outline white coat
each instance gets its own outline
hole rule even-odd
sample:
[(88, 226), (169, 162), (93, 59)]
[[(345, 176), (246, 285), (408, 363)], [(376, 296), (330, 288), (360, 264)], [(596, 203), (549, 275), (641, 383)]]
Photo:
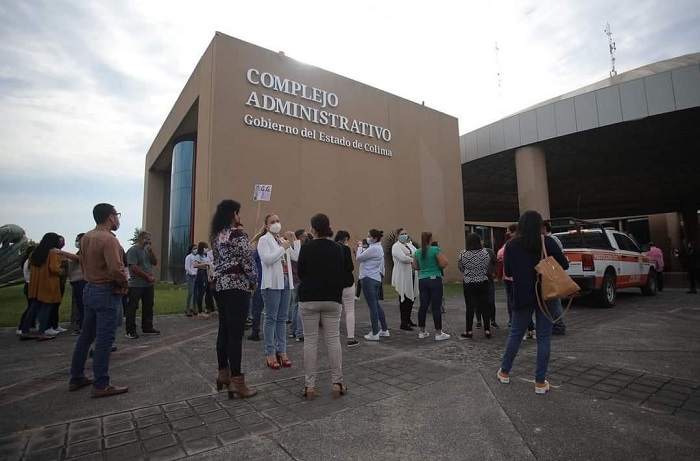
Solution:
[[(274, 235), (268, 232), (259, 239), (257, 248), (262, 264), (262, 274), (261, 289), (284, 289), (284, 275), (282, 262), (283, 258), (287, 258), (288, 268), (291, 272), (291, 267), (289, 255), (289, 250), (285, 250), (278, 242)], [(293, 286), (291, 279), (289, 286)]]
[(414, 300), (419, 296), (418, 281), (418, 277), (413, 274), (412, 264), (416, 249), (410, 241), (405, 245), (400, 242), (396, 242), (392, 247), (392, 257), (394, 264), (391, 282), (398, 294), (400, 302), (404, 298)]

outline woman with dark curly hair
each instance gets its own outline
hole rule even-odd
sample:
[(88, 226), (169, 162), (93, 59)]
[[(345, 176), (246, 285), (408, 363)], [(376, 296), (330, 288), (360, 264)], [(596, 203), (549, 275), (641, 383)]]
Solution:
[(248, 238), (241, 228), (240, 203), (233, 200), (223, 200), (218, 206), (212, 219), (210, 239), (214, 257), (215, 295), (219, 311), (219, 326), (216, 346), (219, 372), (216, 383), (219, 390), (227, 386), (229, 399), (237, 395), (244, 398), (253, 396), (257, 393), (255, 389), (248, 388), (241, 370), (242, 342), (248, 310), (250, 294), (255, 290), (257, 282), (257, 270), (249, 247)]
[[(28, 297), (31, 301), (31, 307), (22, 326), (22, 334), (19, 339), (31, 339), (35, 338), (39, 341), (50, 340), (56, 336), (45, 334), (50, 320), (51, 310), (53, 305), (61, 302), (62, 295), (60, 287), (60, 278), (65, 273), (62, 267), (62, 256), (58, 249), (61, 244), (61, 238), (58, 234), (51, 232), (44, 235), (36, 248), (29, 257), (29, 263), (30, 279), (28, 291)], [(36, 317), (39, 321), (39, 328), (36, 336), (30, 334), (30, 320)]]

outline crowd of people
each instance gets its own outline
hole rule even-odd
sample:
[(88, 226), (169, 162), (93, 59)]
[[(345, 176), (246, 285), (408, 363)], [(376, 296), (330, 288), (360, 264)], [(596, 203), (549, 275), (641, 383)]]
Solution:
[[(230, 397), (253, 397), (258, 391), (247, 386), (241, 366), (245, 329), (250, 328), (249, 341), (264, 341), (265, 364), (271, 371), (294, 366), (287, 352), (287, 340), (293, 338), (303, 343), (304, 397), (313, 398), (316, 394), (317, 350), (321, 335), (327, 349), (331, 371), (331, 392), (337, 398), (347, 393), (342, 371), (341, 318), (345, 311), (346, 346), (351, 348), (360, 344), (355, 337), (356, 263), (360, 274), (357, 280), (369, 309), (371, 328), (364, 336), (365, 341), (380, 341), (391, 336), (384, 308), (381, 287), (386, 272), (382, 230), (372, 229), (351, 249), (351, 234), (344, 230), (333, 232), (329, 217), (322, 213), (311, 216), (309, 230), (284, 231), (278, 214), (266, 215), (258, 232), (250, 239), (241, 222), (241, 203), (226, 199), (218, 205), (211, 222), (209, 241), (193, 245), (184, 262), (188, 289), (185, 315), (207, 318), (212, 314), (219, 320), (216, 347), (218, 366), (217, 389), (226, 388)], [(134, 245), (125, 252), (114, 235), (119, 226), (120, 215), (111, 204), (101, 203), (92, 209), (96, 228), (75, 238), (76, 254), (64, 251), (64, 238), (54, 233), (46, 233), (36, 247), (28, 249), (23, 260), (27, 306), (17, 330), (21, 340), (46, 341), (67, 330), (58, 324), (58, 312), (66, 280), (73, 288), (77, 339), (72, 361), (69, 391), (92, 385), (93, 398), (127, 393), (129, 387), (113, 385), (109, 377), (109, 361), (118, 324), (125, 318), (126, 338), (137, 339), (136, 311), (142, 307), (141, 334), (160, 334), (153, 326), (154, 281), (153, 267), (158, 264), (149, 232), (141, 230)], [(560, 243), (539, 213), (527, 210), (507, 231), (506, 242), (497, 253), (485, 247), (479, 234), (468, 234), (465, 248), (457, 257), (457, 267), (461, 273), (466, 311), (464, 339), (474, 338), (474, 318), (487, 340), (492, 337), (492, 328), (497, 330), (494, 279), (502, 280), (506, 291), (509, 333), (497, 379), (506, 384), (522, 339), (537, 340), (536, 393), (542, 394), (550, 390), (546, 378), (552, 332), (558, 328), (551, 320), (563, 312), (560, 300), (547, 301), (548, 317), (538, 306), (535, 269), (544, 248), (566, 270), (569, 264)], [(451, 339), (442, 327), (444, 270), (450, 263), (430, 231), (424, 231), (417, 246), (404, 228), (398, 228), (389, 254), (393, 263), (391, 283), (398, 295), (401, 331), (412, 332), (418, 326), (417, 339), (424, 340), (433, 334), (427, 330), (427, 313), (432, 313), (435, 342)], [(85, 377), (86, 356), (93, 355), (93, 378)], [(411, 319), (416, 298), (419, 302), (417, 325)]]

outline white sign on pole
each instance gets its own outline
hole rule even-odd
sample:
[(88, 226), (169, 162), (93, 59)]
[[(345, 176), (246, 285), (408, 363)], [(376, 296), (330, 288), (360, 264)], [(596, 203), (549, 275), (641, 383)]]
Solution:
[(256, 184), (255, 186), (253, 200), (256, 201), (271, 201), (271, 191), (272, 185), (262, 185)]

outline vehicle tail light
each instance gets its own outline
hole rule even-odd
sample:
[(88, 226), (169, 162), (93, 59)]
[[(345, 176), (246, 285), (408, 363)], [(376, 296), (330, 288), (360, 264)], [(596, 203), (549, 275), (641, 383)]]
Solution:
[(582, 257), (582, 267), (584, 271), (587, 270), (591, 271), (595, 270), (594, 265), (594, 259), (592, 254), (583, 254)]

